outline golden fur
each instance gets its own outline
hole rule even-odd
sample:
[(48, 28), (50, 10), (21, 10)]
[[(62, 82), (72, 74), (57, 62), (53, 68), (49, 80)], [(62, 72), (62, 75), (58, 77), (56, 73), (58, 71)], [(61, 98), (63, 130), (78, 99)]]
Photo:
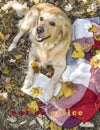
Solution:
[[(19, 23), (19, 31), (17, 35), (14, 39), (8, 50), (10, 51), (14, 48), (15, 48), (17, 43), (22, 36), (26, 33), (29, 33), (30, 38), (32, 45), (29, 54), (29, 63), (28, 70), (24, 83), (24, 87), (26, 88), (30, 86), (32, 84), (34, 76), (34, 71), (31, 66), (31, 63), (36, 60), (40, 61), (39, 62), (39, 66), (43, 66), (44, 67), (48, 65), (52, 65), (54, 69), (54, 74), (51, 79), (51, 81), (48, 87), (44, 96), (44, 100), (47, 101), (49, 101), (53, 94), (53, 91), (56, 84), (59, 80), (65, 68), (66, 64), (66, 54), (68, 51), (69, 47), (71, 43), (71, 25), (70, 21), (64, 12), (60, 9), (53, 5), (49, 3), (40, 3), (36, 5), (35, 5), (30, 9), (26, 8), (26, 6), (25, 7), (25, 8), (21, 10), (21, 13), (24, 14), (25, 16)], [(13, 8), (13, 4), (19, 4), (17, 1), (14, 1), (12, 5), (12, 7), (10, 3), (10, 6)], [(7, 6), (6, 4), (3, 8), (3, 10), (7, 10)], [(20, 14), (20, 12), (18, 12), (16, 8), (17, 14), (21, 15)], [(23, 5), (20, 4), (22, 7)]]

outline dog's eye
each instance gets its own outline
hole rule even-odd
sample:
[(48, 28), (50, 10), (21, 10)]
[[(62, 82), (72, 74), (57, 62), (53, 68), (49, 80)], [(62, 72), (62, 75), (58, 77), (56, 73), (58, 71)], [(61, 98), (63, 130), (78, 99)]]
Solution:
[(40, 17), (40, 21), (43, 21), (45, 19), (42, 17)]
[(49, 23), (51, 26), (55, 26), (55, 22), (51, 22)]

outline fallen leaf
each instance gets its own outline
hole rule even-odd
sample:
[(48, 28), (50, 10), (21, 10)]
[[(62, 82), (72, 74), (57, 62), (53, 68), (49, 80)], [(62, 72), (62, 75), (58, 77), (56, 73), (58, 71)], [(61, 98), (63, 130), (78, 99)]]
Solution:
[(97, 41), (100, 41), (100, 34), (95, 34), (94, 37)]
[(39, 3), (40, 0), (34, 0), (32, 1), (36, 4)]
[(33, 61), (31, 64), (32, 68), (33, 68), (35, 73), (39, 73), (40, 72), (39, 63), (37, 61)]
[(2, 92), (4, 93), (0, 93), (0, 101), (4, 101), (7, 100), (8, 96), (7, 92)]
[(83, 51), (83, 47), (80, 43), (76, 42), (74, 43), (73, 43), (75, 50), (73, 51), (72, 56), (74, 58), (83, 58), (85, 55)]
[(13, 123), (17, 122), (17, 118), (15, 116), (11, 116), (13, 117), (8, 116), (7, 119), (9, 122)]
[(74, 42), (73, 44), (75, 49), (74, 50), (72, 53), (72, 57), (75, 58), (83, 58), (85, 55), (84, 51), (91, 48), (93, 45), (94, 44), (89, 44), (86, 46), (84, 46), (77, 42)]
[(62, 130), (62, 127), (57, 125), (55, 122), (51, 121), (50, 124), (50, 129), (53, 130)]
[(90, 64), (94, 66), (94, 68), (98, 68), (96, 67), (100, 68), (100, 53), (97, 54), (90, 59)]
[(42, 127), (43, 129), (43, 125), (44, 123), (41, 115), (38, 115), (36, 118), (39, 123)]
[(16, 61), (16, 60), (11, 58), (9, 61), (11, 63), (15, 63)]
[(37, 123), (35, 119), (33, 120), (28, 124), (31, 126), (36, 124)]
[(73, 44), (75, 49), (78, 51), (81, 50), (83, 50), (83, 46), (79, 43), (78, 42), (74, 42)]
[(27, 122), (27, 120), (23, 121), (20, 123), (20, 126), (26, 124)]
[(94, 25), (92, 25), (91, 29), (90, 27), (88, 31), (91, 32), (97, 32), (98, 30), (98, 28)]
[(69, 98), (68, 97), (73, 95), (77, 90), (75, 86), (74, 86), (72, 82), (65, 82), (61, 84), (61, 90), (63, 93), (65, 98)]
[(89, 128), (93, 128), (94, 126), (94, 124), (90, 122), (84, 122), (86, 123), (81, 122), (79, 125), (80, 127)]
[(32, 95), (34, 98), (38, 96), (38, 95), (42, 95), (42, 88), (38, 87), (40, 88), (33, 88), (29, 91), (32, 92)]
[(3, 74), (7, 75), (8, 73), (9, 75), (10, 71), (8, 67), (6, 67), (3, 71), (2, 70)]
[(34, 68), (38, 67), (39, 63), (37, 61), (33, 61), (31, 64), (32, 68), (34, 69)]
[(85, 5), (88, 1), (89, 0), (83, 0), (83, 1)]
[(72, 58), (83, 58), (85, 55), (83, 51), (80, 51), (74, 50), (72, 54)]
[(7, 77), (5, 81), (5, 86), (6, 90), (8, 90), (13, 89), (11, 88), (15, 85), (14, 84), (11, 78)]
[(38, 105), (36, 101), (31, 101), (33, 102), (30, 102), (27, 106), (29, 110), (30, 111), (34, 113), (35, 112), (39, 110), (39, 109)]
[(71, 11), (73, 8), (71, 4), (67, 4), (69, 5), (65, 5), (64, 10), (67, 11)]
[(23, 57), (23, 55), (18, 54), (20, 55), (15, 55), (16, 60), (21, 60)]
[(67, 130), (77, 130), (78, 127), (76, 126), (70, 129)]
[(96, 54), (100, 54), (100, 49), (98, 50), (96, 50)]
[(3, 39), (4, 38), (4, 34), (1, 32), (0, 33), (0, 39)]
[(43, 120), (44, 124), (43, 123), (43, 128), (47, 130), (50, 126), (50, 120), (45, 116), (43, 116)]
[(95, 11), (91, 11), (87, 13), (90, 15), (91, 16), (95, 15)]

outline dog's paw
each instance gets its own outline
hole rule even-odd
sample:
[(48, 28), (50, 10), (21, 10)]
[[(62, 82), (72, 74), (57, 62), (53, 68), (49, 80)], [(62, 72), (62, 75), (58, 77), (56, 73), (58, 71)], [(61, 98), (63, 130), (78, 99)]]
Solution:
[(16, 45), (12, 44), (11, 44), (8, 49), (8, 51), (12, 51), (15, 47), (16, 49)]

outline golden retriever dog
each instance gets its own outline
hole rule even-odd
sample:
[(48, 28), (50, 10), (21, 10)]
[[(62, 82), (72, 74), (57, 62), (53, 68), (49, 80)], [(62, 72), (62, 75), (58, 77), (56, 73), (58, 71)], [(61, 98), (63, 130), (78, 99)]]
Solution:
[(29, 38), (32, 44), (31, 45), (30, 51), (29, 54), (29, 60), (28, 71), (24, 82), (24, 86), (23, 87), (27, 88), (32, 84), (34, 76), (34, 71), (31, 65), (31, 64), (33, 61), (37, 61), (39, 62), (39, 66), (45, 67), (48, 65), (52, 65), (54, 69), (54, 73), (51, 79), (51, 81), (49, 85), (46, 90), (44, 97), (45, 97), (45, 101), (48, 102), (51, 98), (53, 96), (53, 92), (55, 88), (56, 84), (59, 80), (66, 66), (66, 55), (68, 51), (69, 47), (71, 43), (71, 34), (72, 32), (71, 25), (70, 21), (64, 12), (60, 9), (52, 4), (48, 3), (40, 3), (35, 5), (29, 9), (26, 5), (27, 4), (21, 4), (14, 0), (15, 1), (10, 1), (2, 7), (2, 10), (6, 11), (11, 7), (17, 11), (18, 16), (24, 15), (24, 18), (19, 21), (19, 23), (18, 27), (19, 31), (15, 38), (14, 38), (13, 42), (10, 46), (8, 50), (11, 51), (14, 47), (15, 49), (16, 45), (21, 37), (25, 34), (27, 33), (29, 34)]

